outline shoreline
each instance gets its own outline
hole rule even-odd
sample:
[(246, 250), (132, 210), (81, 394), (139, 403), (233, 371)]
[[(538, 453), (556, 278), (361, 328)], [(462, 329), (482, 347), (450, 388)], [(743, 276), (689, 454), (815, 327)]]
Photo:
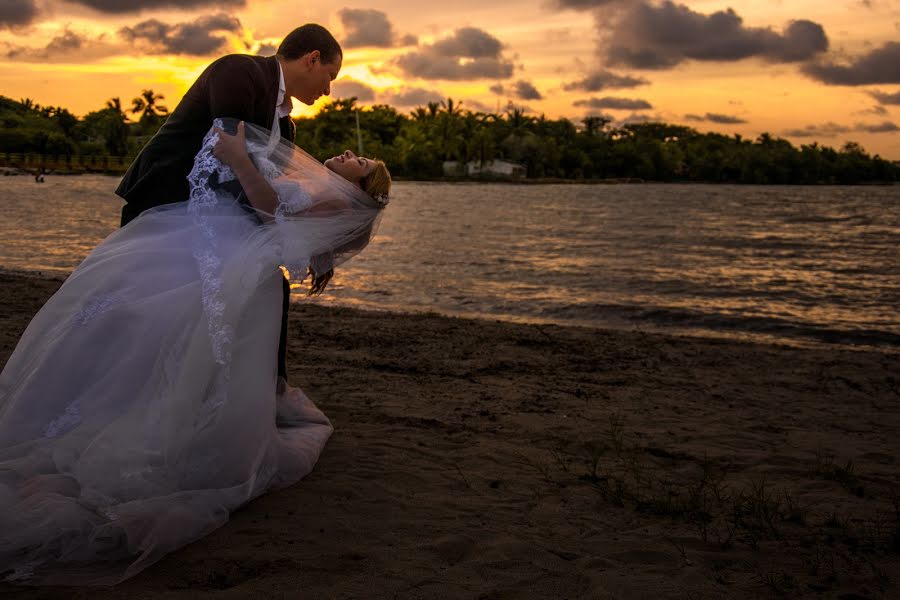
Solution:
[[(229, 523), (113, 589), (0, 587), (0, 593), (20, 598), (87, 597), (95, 598), (296, 597), (323, 598), (755, 598), (767, 596), (891, 598), (900, 590), (900, 357), (886, 352), (839, 349), (810, 349), (639, 332), (520, 324), (422, 314), (405, 315), (299, 303), (291, 308), (288, 374), (331, 419), (336, 429), (312, 475), (292, 487), (260, 497), (232, 515)], [(62, 280), (0, 271), (0, 361), (5, 362), (27, 322)]]
[[(703, 329), (695, 327), (662, 326), (636, 320), (615, 322), (610, 321), (594, 323), (547, 318), (535, 318), (527, 315), (505, 314), (491, 314), (468, 311), (456, 311), (418, 310), (400, 307), (369, 306), (350, 301), (315, 298), (309, 301), (302, 289), (292, 288), (291, 300), (292, 308), (307, 304), (327, 309), (343, 309), (402, 317), (410, 317), (418, 315), (430, 315), (449, 318), (542, 327), (550, 326), (583, 328), (588, 330), (639, 333), (678, 338), (769, 345), (788, 348), (814, 350), (840, 350), (866, 352), (881, 352), (900, 356), (900, 345), (885, 341), (879, 344), (851, 341), (856, 332), (851, 331), (836, 333), (834, 337), (843, 336), (843, 341), (828, 341), (809, 336), (789, 336), (763, 332), (738, 329)], [(72, 272), (61, 269), (51, 269), (46, 271), (0, 266), (0, 275), (45, 278), (62, 282)]]
[[(669, 185), (706, 185), (713, 186), (726, 185), (757, 187), (773, 186), (796, 187), (889, 187), (900, 186), (900, 181), (868, 181), (853, 183), (842, 183), (826, 182), (786, 184), (751, 183), (734, 181), (653, 180), (648, 180), (637, 178), (571, 179), (550, 177), (536, 178), (513, 178), (491, 177), (478, 178), (446, 177), (427, 179), (413, 179), (397, 176), (392, 179), (396, 182), (465, 184), (486, 185), (502, 184), (509, 185)], [(125, 174), (124, 170), (67, 171), (45, 171), (44, 176), (60, 176), (64, 177), (88, 175), (98, 175), (114, 177), (121, 177)], [(0, 177), (18, 177), (25, 176), (34, 177), (35, 172), (23, 169), (4, 167), (0, 169)]]

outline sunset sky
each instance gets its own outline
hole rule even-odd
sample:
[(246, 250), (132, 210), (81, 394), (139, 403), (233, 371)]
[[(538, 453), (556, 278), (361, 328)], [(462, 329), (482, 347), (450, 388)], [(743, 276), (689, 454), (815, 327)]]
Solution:
[[(16, 99), (29, 98), (43, 105), (61, 105), (80, 115), (101, 108), (109, 97), (120, 96), (126, 106), (146, 87), (163, 94), (170, 109), (211, 59), (232, 52), (270, 54), (287, 31), (309, 21), (327, 26), (344, 46), (344, 66), (331, 96), (358, 96), (362, 104), (388, 103), (403, 111), (450, 96), (470, 110), (503, 111), (511, 101), (533, 113), (579, 121), (587, 115), (607, 115), (615, 121), (658, 120), (753, 137), (765, 131), (799, 144), (814, 142), (837, 147), (850, 139), (887, 158), (900, 161), (900, 0), (756, 0), (752, 1), (696, 0), (677, 2), (654, 0), (458, 0), (436, 3), (405, 0), (375, 0), (371, 3), (270, 0), (1, 0), (0, 5), (0, 94)], [(295, 103), (295, 117), (318, 110)]]

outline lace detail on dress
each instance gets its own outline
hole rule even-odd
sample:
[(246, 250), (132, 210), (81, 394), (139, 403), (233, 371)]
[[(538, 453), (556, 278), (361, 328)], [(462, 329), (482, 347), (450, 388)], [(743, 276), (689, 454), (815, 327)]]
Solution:
[(230, 346), (233, 340), (233, 328), (228, 324), (224, 322), (225, 304), (221, 292), (222, 285), (221, 270), (221, 260), (212, 249), (197, 248), (194, 254), (200, 271), (202, 302), (209, 326), (214, 357), (219, 364), (226, 365), (230, 360)]
[[(219, 406), (225, 402), (224, 393), (229, 376), (232, 343), (234, 336), (233, 327), (226, 322), (225, 314), (226, 306), (222, 289), (223, 285), (222, 261), (219, 251), (219, 243), (209, 214), (219, 202), (219, 197), (209, 184), (214, 173), (220, 177), (232, 172), (213, 155), (213, 149), (219, 138), (218, 134), (211, 130), (205, 137), (188, 178), (190, 193), (187, 210), (200, 231), (193, 253), (199, 272), (201, 288), (201, 300), (207, 323), (213, 358), (220, 366), (212, 386), (203, 402), (202, 415), (197, 418), (202, 424), (214, 421)], [(214, 127), (223, 128), (222, 119), (214, 119)]]
[(81, 421), (80, 406), (79, 401), (77, 400), (67, 406), (64, 413), (52, 421), (45, 429), (44, 436), (48, 438), (53, 438), (71, 429)]
[[(232, 329), (223, 320), (225, 306), (222, 296), (221, 261), (217, 252), (217, 240), (211, 223), (204, 213), (217, 205), (217, 194), (211, 187), (209, 182), (212, 175), (219, 172), (224, 165), (213, 155), (213, 149), (219, 138), (218, 134), (211, 130), (206, 136), (189, 175), (190, 192), (188, 210), (202, 233), (195, 246), (194, 255), (199, 271), (201, 283), (202, 303), (208, 322), (209, 333), (216, 362), (224, 366), (230, 359), (230, 347), (233, 337)], [(222, 119), (215, 119), (214, 127), (223, 128)]]
[[(257, 169), (266, 180), (271, 182), (281, 174), (280, 169), (267, 157), (254, 152), (253, 155)], [(251, 152), (255, 149), (251, 147)]]
[(117, 304), (121, 302), (121, 297), (114, 295), (99, 295), (88, 300), (79, 312), (74, 316), (74, 322), (80, 325), (84, 325), (95, 318), (107, 312)]
[[(217, 161), (218, 165), (216, 169), (216, 174), (220, 183), (236, 180), (236, 176), (230, 166), (223, 163)], [(216, 139), (218, 140), (218, 135)]]
[(285, 217), (299, 213), (309, 208), (313, 205), (313, 199), (309, 193), (296, 183), (288, 181), (281, 181), (275, 180), (270, 182), (278, 197), (278, 203), (274, 216), (276, 222), (284, 222)]

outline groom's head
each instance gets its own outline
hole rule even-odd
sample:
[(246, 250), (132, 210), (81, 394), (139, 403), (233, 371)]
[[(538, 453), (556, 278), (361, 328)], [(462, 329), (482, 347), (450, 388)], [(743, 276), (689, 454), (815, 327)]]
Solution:
[(337, 76), (342, 64), (342, 51), (338, 43), (328, 30), (318, 24), (306, 24), (292, 31), (286, 36), (277, 50), (277, 54), (280, 59), (285, 79), (286, 93), (311, 106), (320, 96), (330, 94), (330, 84)]

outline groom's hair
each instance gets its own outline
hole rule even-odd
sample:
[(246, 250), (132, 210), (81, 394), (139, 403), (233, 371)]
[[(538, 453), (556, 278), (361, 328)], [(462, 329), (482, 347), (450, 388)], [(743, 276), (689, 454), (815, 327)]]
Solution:
[(330, 64), (337, 58), (342, 56), (341, 47), (329, 31), (318, 24), (306, 24), (295, 29), (286, 36), (277, 50), (277, 54), (288, 60), (295, 60), (315, 50), (320, 52), (322, 63)]

